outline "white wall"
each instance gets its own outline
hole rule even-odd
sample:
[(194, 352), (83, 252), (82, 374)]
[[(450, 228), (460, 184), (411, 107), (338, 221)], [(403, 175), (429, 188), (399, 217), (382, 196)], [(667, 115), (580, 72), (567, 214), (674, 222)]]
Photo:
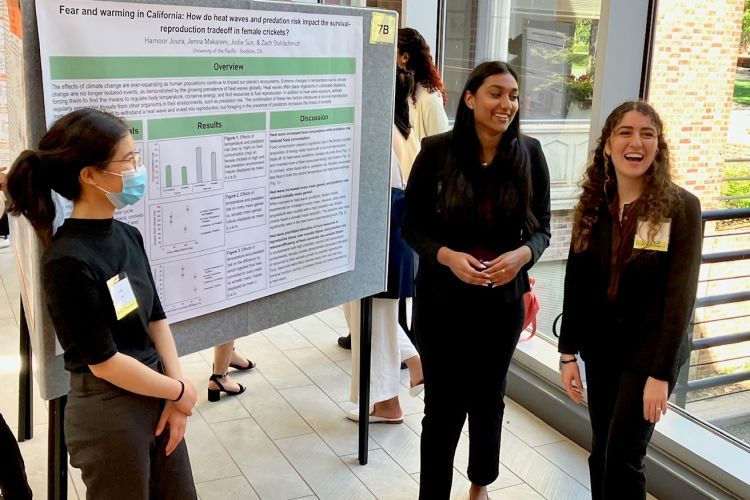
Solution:
[(436, 60), (436, 49), (438, 44), (437, 35), (438, 13), (438, 0), (402, 0), (402, 12), (401, 27), (408, 27), (413, 28), (420, 32), (427, 42), (430, 47), (433, 58)]

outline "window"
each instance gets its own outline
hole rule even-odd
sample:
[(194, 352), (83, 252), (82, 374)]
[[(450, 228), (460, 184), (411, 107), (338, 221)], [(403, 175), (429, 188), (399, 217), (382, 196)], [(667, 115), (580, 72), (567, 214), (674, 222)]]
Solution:
[(579, 194), (577, 185), (587, 161), (589, 150), (590, 118), (594, 84), (594, 65), (598, 34), (600, 0), (556, 0), (542, 3), (534, 0), (445, 0), (439, 56), (444, 81), (449, 97), (447, 113), (453, 119), (467, 76), (476, 65), (485, 60), (505, 60), (515, 68), (519, 76), (522, 128), (525, 133), (541, 140), (550, 170), (553, 217), (552, 221), (553, 243), (531, 272), (537, 279), (537, 293), (543, 306), (539, 315), (539, 333), (553, 341), (552, 324), (562, 307), (562, 290), (572, 217), (572, 210)]
[[(473, 67), (482, 61), (495, 59), (507, 61), (518, 71), (523, 102), (522, 115), (523, 120), (573, 120), (588, 119), (593, 93), (593, 75), (600, 6), (599, 0), (580, 1), (560, 0), (548, 3), (543, 7), (533, 0), (445, 0), (442, 65), (445, 83), (452, 103), (457, 102), (466, 78)], [(449, 116), (455, 116), (455, 105), (449, 109)]]

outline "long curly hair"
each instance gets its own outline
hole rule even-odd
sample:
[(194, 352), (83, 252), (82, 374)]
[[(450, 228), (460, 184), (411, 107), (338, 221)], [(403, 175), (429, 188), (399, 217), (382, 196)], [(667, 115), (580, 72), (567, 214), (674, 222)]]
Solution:
[[(423, 37), (418, 31), (412, 28), (401, 28), (398, 32), (398, 51), (402, 54), (408, 54), (407, 69), (413, 72), (416, 83), (421, 84), (431, 93), (437, 91), (441, 93), (443, 100), (443, 106), (447, 104), (448, 96), (439, 73), (433, 61), (430, 49)], [(416, 98), (416, 85), (411, 96), (413, 100)]]
[(585, 171), (581, 185), (582, 193), (575, 210), (572, 235), (572, 245), (575, 253), (581, 253), (589, 247), (592, 229), (599, 219), (611, 196), (617, 190), (617, 178), (609, 157), (605, 152), (605, 147), (617, 126), (628, 112), (636, 111), (649, 118), (657, 131), (657, 153), (651, 166), (644, 174), (644, 190), (641, 196), (642, 211), (650, 225), (646, 240), (651, 243), (658, 232), (658, 224), (680, 205), (679, 189), (671, 180), (671, 165), (669, 148), (664, 135), (664, 126), (658, 114), (652, 106), (643, 101), (627, 101), (619, 106), (610, 113), (604, 125), (592, 158)]

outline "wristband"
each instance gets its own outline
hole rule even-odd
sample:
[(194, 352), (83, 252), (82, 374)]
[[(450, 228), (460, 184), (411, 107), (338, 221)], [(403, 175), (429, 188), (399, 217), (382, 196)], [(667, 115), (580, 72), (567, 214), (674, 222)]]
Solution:
[(563, 366), (564, 365), (570, 363), (577, 362), (577, 359), (574, 355), (574, 357), (570, 359), (564, 360), (561, 358), (559, 361), (559, 366), (558, 364), (559, 370), (562, 370)]
[(178, 379), (177, 381), (181, 384), (181, 389), (179, 394), (177, 398), (171, 401), (175, 402), (179, 401), (182, 397), (184, 394), (185, 389), (185, 385), (183, 381)]

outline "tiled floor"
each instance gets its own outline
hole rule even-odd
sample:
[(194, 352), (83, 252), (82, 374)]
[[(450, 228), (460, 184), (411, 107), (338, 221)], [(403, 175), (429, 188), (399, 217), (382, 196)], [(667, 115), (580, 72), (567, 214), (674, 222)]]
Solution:
[[(182, 357), (183, 369), (199, 389), (198, 411), (191, 417), (186, 437), (198, 492), (202, 499), (416, 499), (419, 476), (419, 442), (422, 400), (408, 397), (406, 372), (402, 372), (404, 385), (400, 397), (406, 415), (404, 425), (372, 425), (368, 466), (357, 464), (357, 425), (345, 419), (345, 412), (356, 406), (348, 401), (351, 365), (350, 352), (336, 346), (336, 338), (347, 331), (342, 312), (337, 308), (237, 340), (238, 347), (259, 364), (251, 373), (239, 373), (234, 377), (249, 388), (243, 395), (208, 404), (206, 397), (207, 379), (211, 372), (210, 350)], [(502, 446), (500, 478), (490, 486), (495, 499), (589, 499), (586, 452), (511, 400), (507, 400)], [(17, 422), (17, 342), (18, 288), (10, 249), (0, 249), (0, 391), (0, 410), (15, 433)], [(35, 397), (34, 439), (20, 444), (32, 488), (39, 499), (46, 495), (46, 411), (43, 401)], [(469, 438), (463, 434), (455, 457), (453, 498), (468, 499), (466, 471)], [(70, 468), (69, 498), (85, 498), (85, 490), (77, 470)]]

